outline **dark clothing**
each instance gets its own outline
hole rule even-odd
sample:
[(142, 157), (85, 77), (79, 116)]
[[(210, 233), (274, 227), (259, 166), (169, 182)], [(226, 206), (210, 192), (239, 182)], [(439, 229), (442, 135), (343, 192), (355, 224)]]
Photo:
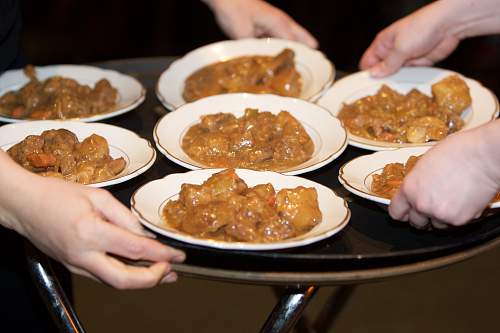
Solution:
[(19, 1), (13, 0), (0, 0), (0, 73), (1, 73), (10, 68), (17, 68), (21, 66), (20, 47), (21, 17)]
[[(14, 232), (0, 226), (0, 332), (11, 332), (35, 333), (44, 332), (58, 332), (47, 309), (43, 303), (32, 281), (28, 271), (24, 248), (24, 239)], [(21, 16), (19, 2), (14, 0), (0, 0), (0, 74), (6, 70), (23, 66), (20, 49)], [(71, 299), (71, 281), (69, 272), (54, 262), (53, 268), (58, 272), (58, 278), (67, 294)]]

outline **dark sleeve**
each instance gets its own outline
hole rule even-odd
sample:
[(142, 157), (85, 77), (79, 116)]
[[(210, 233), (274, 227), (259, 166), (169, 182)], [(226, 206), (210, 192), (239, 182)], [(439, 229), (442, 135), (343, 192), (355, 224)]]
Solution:
[(7, 69), (13, 68), (21, 66), (20, 53), (21, 14), (18, 0), (0, 0), (0, 74)]

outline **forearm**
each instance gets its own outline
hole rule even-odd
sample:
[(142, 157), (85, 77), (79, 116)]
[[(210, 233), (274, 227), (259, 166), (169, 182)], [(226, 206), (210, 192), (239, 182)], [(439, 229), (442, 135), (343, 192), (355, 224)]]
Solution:
[(500, 142), (500, 118), (485, 125), (473, 130), (478, 138), (478, 143), (477, 148), (479, 157), (484, 166), (484, 170), (493, 178), (498, 185), (498, 189), (500, 189), (500, 149), (498, 149), (497, 143)]
[(19, 225), (18, 216), (19, 210), (24, 206), (33, 204), (28, 196), (29, 191), (28, 187), (33, 185), (33, 180), (35, 180), (37, 176), (31, 174), (15, 163), (4, 151), (0, 149), (0, 189), (0, 224), (5, 227), (16, 231), (23, 234), (23, 229), (21, 225)]
[(428, 17), (436, 20), (440, 22), (440, 28), (438, 33), (445, 33), (453, 35), (460, 39), (464, 39), (468, 37), (500, 33), (500, 0), (441, 0), (423, 8), (429, 13)]

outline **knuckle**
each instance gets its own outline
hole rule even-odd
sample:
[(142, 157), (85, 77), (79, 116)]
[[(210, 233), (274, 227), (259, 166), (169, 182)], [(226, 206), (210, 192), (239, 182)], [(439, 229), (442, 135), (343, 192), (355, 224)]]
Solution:
[(423, 213), (427, 213), (429, 208), (428, 206), (428, 202), (425, 197), (418, 197), (415, 202), (415, 207), (418, 212)]
[(126, 246), (126, 249), (127, 253), (130, 258), (135, 260), (140, 259), (143, 257), (145, 250), (145, 245), (139, 242), (131, 241), (133, 242), (129, 242)]
[(117, 275), (110, 281), (110, 285), (115, 288), (121, 290), (130, 289), (132, 286), (132, 284), (128, 278), (124, 275)]
[(87, 244), (95, 242), (94, 227), (90, 220), (92, 217), (83, 217), (77, 220), (75, 224), (75, 226), (76, 236), (79, 242), (79, 244)]
[(93, 191), (93, 195), (98, 201), (103, 202), (108, 202), (106, 201), (110, 200), (111, 194), (107, 191), (103, 189), (99, 188), (100, 189), (96, 189)]

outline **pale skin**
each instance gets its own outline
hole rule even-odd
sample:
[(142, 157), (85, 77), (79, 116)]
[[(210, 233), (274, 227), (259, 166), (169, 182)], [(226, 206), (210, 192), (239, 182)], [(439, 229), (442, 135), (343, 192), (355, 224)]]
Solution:
[(417, 228), (424, 229), (432, 225), (437, 228), (463, 225), (480, 216), (496, 193), (500, 190), (500, 151), (495, 143), (500, 141), (500, 120), (496, 120), (486, 125), (464, 132), (451, 135), (425, 153), (407, 176), (396, 195), (392, 199), (388, 210), (393, 219), (408, 221)]
[[(6, 153), (0, 150), (0, 183), (2, 187), (0, 194), (0, 225), (14, 230), (27, 238), (48, 255), (64, 264), (71, 272), (92, 278), (120, 289), (143, 288), (151, 287), (163, 282), (174, 282), (178, 277), (171, 269), (171, 263), (179, 263), (185, 260), (185, 254), (181, 251), (166, 246), (152, 239), (152, 235), (143, 230), (136, 217), (107, 191), (38, 176), (30, 173), (13, 162)], [(220, 26), (232, 38), (238, 38), (270, 36), (298, 41), (316, 48), (318, 43), (310, 33), (298, 24), (284, 12), (260, 0), (204, 0), (213, 11)], [(151, 262), (147, 267), (126, 263), (116, 257), (128, 259), (134, 261)]]
[[(433, 226), (439, 228), (463, 225), (481, 216), (496, 192), (500, 191), (500, 151), (495, 143), (500, 139), (500, 121), (496, 120), (484, 126), (464, 132), (453, 134), (428, 151), (405, 178), (400, 189), (390, 202), (389, 213), (393, 219), (409, 222), (416, 227), (423, 229)], [(500, 0), (439, 0), (396, 22), (379, 33), (362, 57), (359, 67), (369, 70), (373, 77), (381, 77), (395, 73), (401, 66), (412, 65), (430, 65), (447, 57), (457, 46), (462, 39), (473, 36), (500, 33)]]
[(412, 65), (423, 66), (429, 66), (445, 58), (455, 50), (461, 40), (473, 36), (492, 34), (500, 32), (500, 1), (496, 0), (439, 0), (397, 21), (380, 32), (362, 56), (360, 63), (360, 69), (368, 69), (373, 76), (378, 77), (386, 76), (395, 72), (402, 66)]
[(289, 15), (277, 8), (261, 0), (203, 0), (213, 11), (219, 25), (228, 36), (236, 39), (254, 37), (274, 37), (296, 41), (300, 42), (314, 48), (318, 48), (318, 42), (308, 31), (292, 19)]
[[(166, 246), (155, 240), (142, 229), (136, 217), (107, 191), (66, 182), (61, 180), (41, 177), (25, 170), (12, 161), (5, 152), (0, 150), (0, 183), (2, 187), (0, 194), (0, 223), (5, 227), (14, 230), (28, 239), (41, 250), (64, 265), (72, 272), (95, 279), (119, 289), (145, 288), (154, 286), (162, 282), (174, 282), (177, 278), (177, 274), (171, 271), (171, 263), (183, 262), (185, 254), (181, 251)], [(152, 263), (146, 267), (125, 263), (116, 256), (132, 260), (139, 260)]]

